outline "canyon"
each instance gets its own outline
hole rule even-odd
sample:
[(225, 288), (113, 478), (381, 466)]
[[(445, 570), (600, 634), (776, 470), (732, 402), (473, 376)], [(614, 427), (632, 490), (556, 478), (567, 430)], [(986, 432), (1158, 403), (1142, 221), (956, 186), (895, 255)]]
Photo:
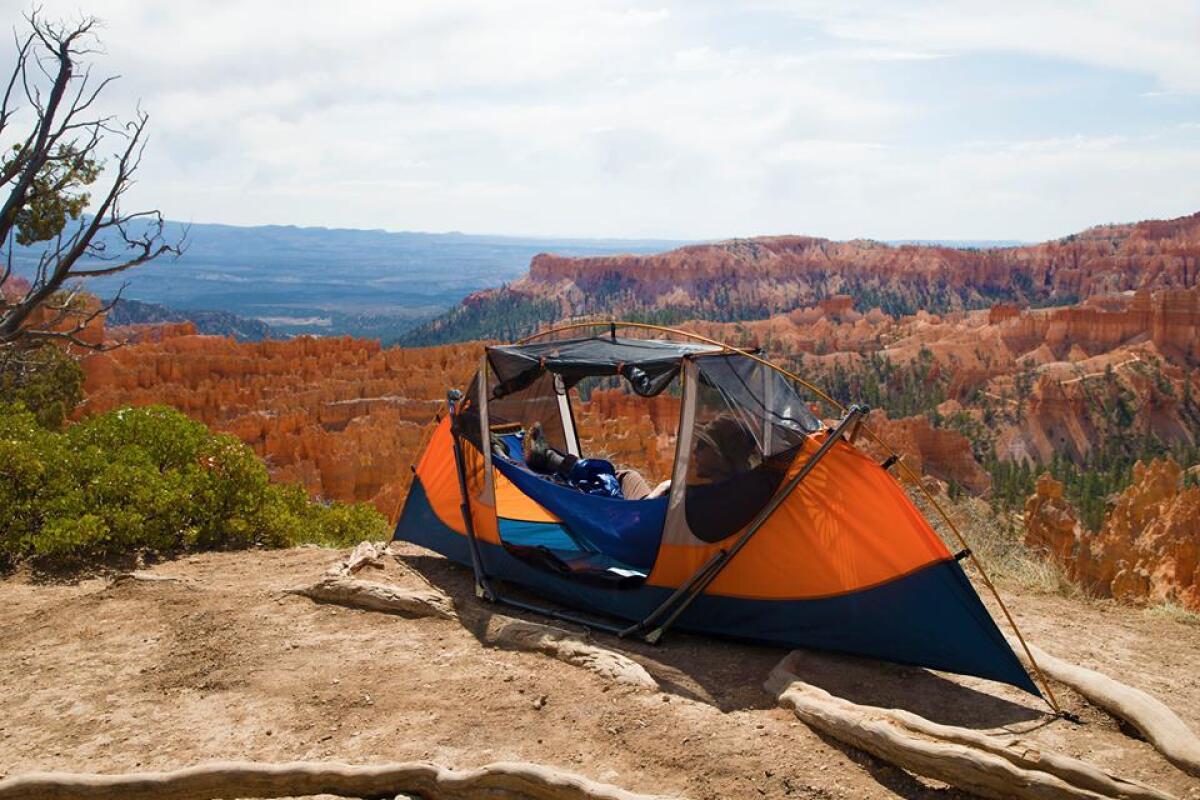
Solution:
[[(929, 358), (947, 396), (935, 408), (944, 417), (960, 414), (993, 428), (1001, 457), (1046, 464), (1056, 452), (1085, 458), (1108, 429), (1103, 407), (1095, 402), (1119, 375), (1121, 390), (1131, 392), (1132, 425), (1170, 441), (1196, 442), (1188, 397), (1200, 397), (1194, 372), (1200, 338), (1200, 297), (1195, 290), (1110, 296), (1073, 307), (1022, 311), (1010, 306), (938, 316), (923, 313), (897, 319), (877, 311), (861, 315), (837, 298), (765, 320), (736, 323), (689, 323), (693, 332), (788, 356), (782, 360), (819, 384), (836, 368), (855, 370), (872, 353), (898, 364)], [(301, 481), (314, 495), (341, 500), (369, 500), (391, 515), (408, 486), (408, 470), (429, 421), (443, 404), (446, 388), (464, 385), (477, 365), (479, 342), (423, 348), (383, 348), (374, 340), (304, 337), (278, 342), (239, 343), (225, 337), (198, 335), (190, 322), (112, 329), (108, 335), (131, 343), (84, 359), (87, 398), (79, 413), (100, 413), (125, 404), (167, 403), (251, 445), (280, 480)], [(668, 477), (678, 411), (678, 399), (664, 394), (648, 402), (612, 388), (596, 390), (577, 410), (585, 448), (661, 479)], [(988, 477), (974, 458), (969, 439), (957, 431), (933, 426), (924, 414), (891, 419), (884, 408), (872, 414), (871, 424), (919, 470), (978, 494), (988, 491)]]
[(344, 501), (371, 501), (385, 515), (394, 516), (404, 497), (422, 437), (444, 402), (447, 388), (464, 385), (477, 365), (477, 346), (455, 345), (429, 349), (382, 348), (377, 340), (301, 337), (286, 341), (239, 343), (228, 337), (198, 335), (192, 323), (171, 323), (138, 330), (117, 329), (113, 336), (134, 338), (128, 345), (84, 358), (86, 399), (76, 414), (98, 414), (126, 405), (167, 404), (250, 445), (265, 462), (276, 480), (302, 483), (313, 496)]
[[(502, 298), (511, 312), (506, 338), (528, 323), (540, 328), (588, 311), (669, 310), (690, 314), (677, 327), (743, 347), (756, 348), (843, 402), (870, 402), (870, 426), (938, 491), (958, 490), (994, 499), (1007, 492), (1011, 511), (1026, 501), (1027, 544), (1051, 552), (1088, 591), (1197, 608), (1191, 490), (1168, 493), (1161, 468), (1141, 454), (1148, 444), (1194, 461), (1200, 441), (1200, 288), (1196, 288), (1200, 240), (1200, 214), (1176, 220), (1101, 227), (1044, 245), (976, 251), (783, 237), (691, 246), (654, 256), (534, 257), (528, 276), (505, 288), (472, 294), (463, 303), (480, 326)], [(247, 443), (265, 460), (276, 480), (300, 482), (314, 497), (371, 502), (393, 520), (408, 489), (412, 464), (449, 387), (463, 387), (478, 365), (480, 340), (414, 348), (382, 347), (378, 341), (343, 337), (240, 343), (226, 337), (199, 335), (189, 322), (111, 329), (103, 335), (128, 345), (84, 359), (86, 400), (78, 414), (98, 413), (127, 404), (167, 403)], [(596, 388), (575, 408), (584, 451), (642, 471), (653, 484), (670, 475), (680, 403), (669, 393), (647, 400), (610, 386)], [(1108, 465), (1116, 483), (1088, 485), (1088, 507), (1073, 508), (1081, 489), (1032, 480), (1045, 467), (1089, 472), (1096, 463)], [(538, 313), (527, 320), (513, 300), (520, 296), (537, 297)], [(822, 417), (833, 421), (839, 412), (814, 394), (808, 398)], [(1027, 476), (1007, 487), (995, 482), (1019, 469)], [(1120, 463), (1148, 460), (1122, 477)], [(705, 310), (721, 307), (724, 318), (705, 319)], [(1137, 486), (1157, 485), (1152, 503)], [(1192, 545), (1177, 532), (1192, 524)], [(1148, 517), (1127, 509), (1158, 508)]]

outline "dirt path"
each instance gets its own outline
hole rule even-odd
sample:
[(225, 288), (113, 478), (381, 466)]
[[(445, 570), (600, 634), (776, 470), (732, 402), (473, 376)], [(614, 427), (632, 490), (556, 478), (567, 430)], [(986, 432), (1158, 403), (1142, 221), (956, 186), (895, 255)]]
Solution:
[[(338, 554), (315, 549), (196, 556), (158, 566), (154, 574), (180, 576), (181, 582), (38, 584), (20, 575), (0, 581), (0, 769), (5, 775), (37, 769), (125, 770), (175, 767), (213, 759), (335, 759), (361, 763), (424, 759), (462, 768), (504, 759), (543, 762), (636, 790), (701, 798), (959, 797), (958, 793), (920, 780), (815, 735), (770, 701), (759, 685), (782, 651), (676, 635), (660, 648), (619, 644), (649, 668), (667, 691), (655, 693), (612, 687), (593, 674), (535, 654), (487, 650), (457, 621), (398, 617), (320, 605), (280, 590), (313, 580)], [(1011, 604), (1034, 639), (1055, 654), (1099, 667), (1166, 698), (1190, 724), (1200, 729), (1200, 628), (1118, 607), (1039, 596), (1014, 596)], [(827, 669), (806, 679), (855, 700), (906, 707), (940, 721), (981, 726), (1034, 727), (1040, 720), (1037, 702), (992, 684), (832, 656)], [(1200, 798), (1200, 786), (1063, 690), (1088, 723), (1079, 728), (1060, 721), (1039, 727), (1031, 736), (1186, 797)], [(472, 602), (467, 572), (410, 547), (408, 562), (459, 603)], [(413, 580), (392, 567), (380, 579)]]

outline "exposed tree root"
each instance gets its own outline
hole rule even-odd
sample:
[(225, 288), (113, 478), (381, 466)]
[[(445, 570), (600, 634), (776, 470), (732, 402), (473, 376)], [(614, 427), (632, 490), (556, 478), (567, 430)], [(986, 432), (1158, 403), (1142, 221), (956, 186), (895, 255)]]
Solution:
[[(1171, 763), (1188, 774), (1200, 777), (1200, 738), (1173, 712), (1161, 702), (1143, 691), (1119, 682), (1099, 672), (1054, 657), (1031, 645), (1030, 648), (1042, 671), (1050, 677), (1068, 686), (1099, 707), (1124, 720), (1135, 728)], [(1027, 661), (1022, 649), (1013, 647), (1023, 661)]]
[(378, 561), (388, 552), (386, 547), (363, 541), (348, 556), (330, 567), (319, 581), (311, 585), (287, 590), (291, 594), (299, 594), (318, 601), (418, 617), (460, 618), (486, 646), (542, 653), (575, 666), (590, 670), (606, 680), (619, 684), (653, 690), (660, 688), (657, 681), (637, 662), (617, 652), (596, 645), (582, 636), (560, 628), (470, 609), (457, 614), (448, 595), (427, 584), (425, 589), (409, 589), (349, 577), (355, 572)]
[(1042, 751), (1035, 745), (1014, 736), (993, 736), (973, 730), (935, 723), (910, 712), (859, 705), (801, 681), (795, 673), (803, 655), (796, 651), (785, 658), (772, 672), (765, 687), (810, 727), (912, 772), (941, 781), (985, 797), (1058, 799), (1128, 798), (1132, 800), (1162, 800), (1171, 796), (1142, 784), (1114, 776), (1094, 766), (1065, 755)]
[(477, 625), (476, 635), (485, 643), (501, 648), (544, 653), (569, 664), (587, 669), (612, 682), (652, 690), (658, 690), (658, 683), (642, 666), (625, 655), (596, 645), (569, 631), (538, 623), (533, 623), (499, 615), (491, 615)]
[(328, 794), (346, 797), (392, 797), (402, 794), (415, 794), (426, 800), (481, 800), (485, 798), (513, 798), (517, 800), (656, 800), (556, 769), (524, 762), (491, 764), (474, 770), (456, 771), (425, 762), (364, 766), (316, 762), (298, 762), (274, 764), (247, 762), (217, 762), (170, 772), (155, 772), (114, 775), (59, 773), (34, 773), (0, 780), (0, 800), (212, 800), (216, 798), (271, 798)]
[(451, 619), (456, 616), (452, 603), (446, 595), (432, 590), (411, 590), (377, 582), (327, 575), (312, 585), (285, 590), (287, 593), (305, 596), (317, 601), (347, 606), (394, 613), (412, 617), (432, 617)]

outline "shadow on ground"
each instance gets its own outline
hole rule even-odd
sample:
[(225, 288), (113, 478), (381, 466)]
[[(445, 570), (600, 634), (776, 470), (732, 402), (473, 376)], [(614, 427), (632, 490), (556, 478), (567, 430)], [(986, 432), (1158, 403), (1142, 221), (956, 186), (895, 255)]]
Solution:
[[(814, 653), (803, 661), (801, 679), (832, 694), (859, 704), (904, 709), (941, 723), (983, 729), (1026, 723), (1044, 716), (1038, 710), (959, 683), (928, 670), (838, 654)], [(775, 708), (775, 700), (761, 688), (771, 670), (788, 651), (782, 649), (671, 631), (658, 646), (601, 633), (589, 634), (596, 643), (629, 656), (648, 670), (666, 692), (712, 705), (725, 712)], [(495, 614), (582, 631), (579, 627), (504, 605), (490, 604), (475, 598), (471, 571), (439, 556), (405, 553), (397, 558), (453, 599), (457, 609), (471, 611), (463, 615), (465, 626), (477, 636)], [(544, 605), (550, 604), (511, 585), (501, 586), (506, 595)]]

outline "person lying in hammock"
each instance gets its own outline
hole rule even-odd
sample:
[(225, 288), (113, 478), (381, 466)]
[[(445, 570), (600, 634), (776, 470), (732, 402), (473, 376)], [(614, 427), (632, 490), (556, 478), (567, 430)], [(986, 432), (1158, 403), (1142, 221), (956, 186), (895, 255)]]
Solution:
[(527, 466), (533, 471), (553, 476), (572, 487), (589, 494), (627, 500), (651, 499), (665, 494), (670, 488), (670, 480), (664, 481), (652, 489), (646, 480), (637, 470), (629, 469), (616, 470), (612, 463), (604, 459), (592, 458), (583, 458), (557, 450), (549, 445), (539, 422), (534, 422), (522, 439), (522, 455)]

